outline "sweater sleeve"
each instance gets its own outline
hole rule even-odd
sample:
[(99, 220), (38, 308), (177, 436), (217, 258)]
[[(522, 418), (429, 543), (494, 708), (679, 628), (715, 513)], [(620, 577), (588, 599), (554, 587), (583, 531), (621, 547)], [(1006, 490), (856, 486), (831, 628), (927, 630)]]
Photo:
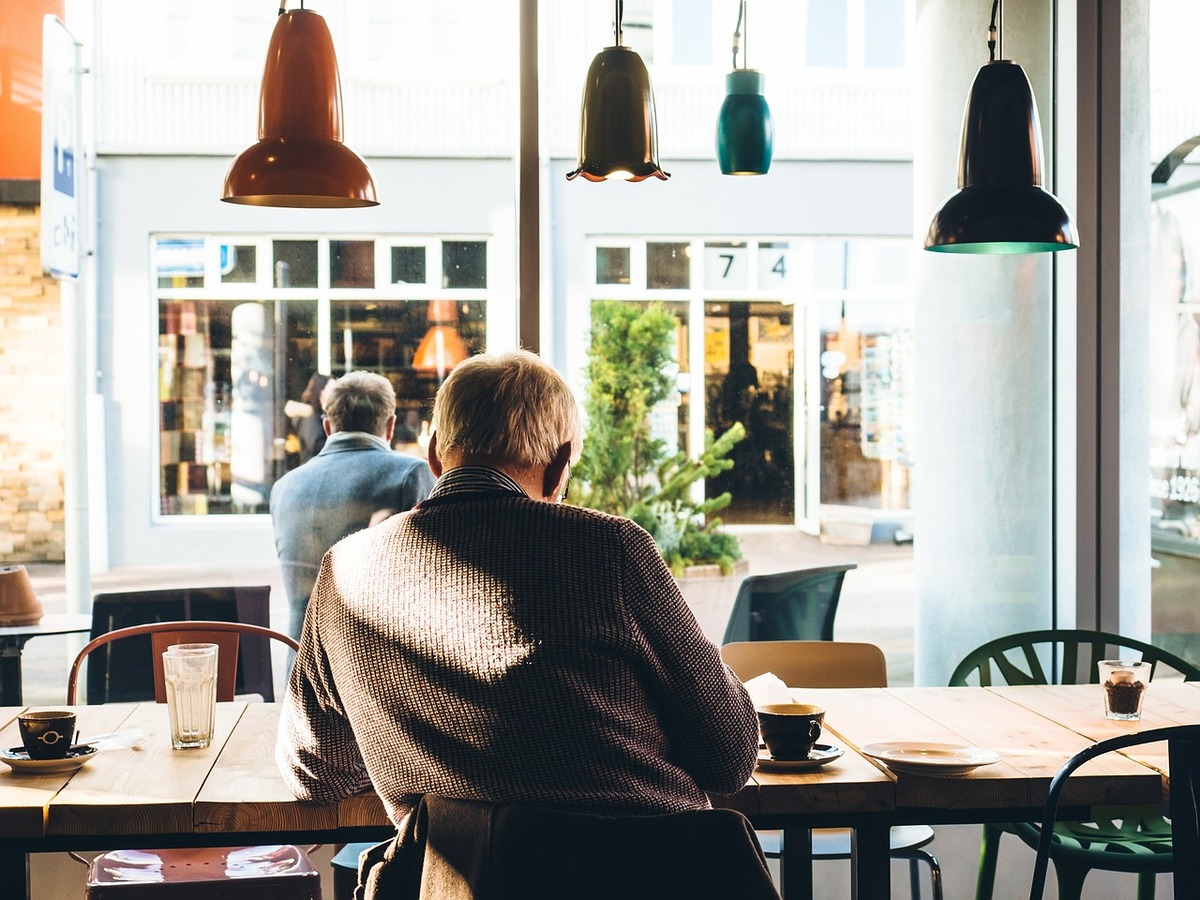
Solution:
[(651, 537), (635, 523), (623, 521), (625, 555), (622, 596), (645, 649), (655, 683), (661, 716), (676, 762), (693, 775), (698, 785), (708, 793), (731, 793), (744, 787), (756, 763), (758, 748), (758, 725), (753, 705), (743, 685), (721, 659), (718, 649), (703, 634)]

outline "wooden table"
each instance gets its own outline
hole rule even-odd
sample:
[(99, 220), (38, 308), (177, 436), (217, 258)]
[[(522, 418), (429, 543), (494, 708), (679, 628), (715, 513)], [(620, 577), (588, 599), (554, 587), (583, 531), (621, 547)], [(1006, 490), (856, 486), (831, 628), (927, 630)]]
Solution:
[[(889, 898), (888, 828), (903, 823), (969, 823), (1039, 818), (1050, 779), (1067, 758), (1099, 738), (1136, 729), (1138, 724), (1104, 720), (1098, 686), (797, 690), (797, 699), (824, 705), (829, 738), (846, 749), (844, 757), (815, 772), (792, 774), (756, 772), (744, 790), (714, 802), (744, 811), (759, 828), (784, 828), (783, 886), (789, 900), (812, 895), (809, 828), (830, 825), (855, 827), (855, 895), (866, 900)], [(44, 851), (297, 842), (331, 843), (386, 838), (392, 831), (379, 799), (370, 793), (332, 805), (301, 803), (292, 798), (275, 768), (273, 753), (279, 707), (273, 704), (235, 702), (218, 704), (218, 732), (212, 747), (201, 750), (171, 751), (165, 706), (148, 703), (77, 707), (81, 732), (85, 736), (139, 726), (146, 735), (144, 748), (103, 751), (74, 775), (18, 775), (0, 764), (0, 885), (27, 884), (27, 853)], [(1063, 814), (1084, 819), (1091, 805), (1155, 803), (1164, 796), (1165, 747), (1148, 747), (1095, 759), (1074, 780)], [(884, 740), (941, 741), (990, 747), (1002, 755), (1002, 761), (959, 777), (896, 775), (856, 751), (865, 744)], [(1147, 695), (1142, 727), (1200, 721), (1200, 685), (1155, 683)], [(15, 723), (18, 707), (0, 707), (0, 747), (20, 745)], [(1176, 877), (1177, 896), (1200, 897), (1200, 887), (1183, 885)]]

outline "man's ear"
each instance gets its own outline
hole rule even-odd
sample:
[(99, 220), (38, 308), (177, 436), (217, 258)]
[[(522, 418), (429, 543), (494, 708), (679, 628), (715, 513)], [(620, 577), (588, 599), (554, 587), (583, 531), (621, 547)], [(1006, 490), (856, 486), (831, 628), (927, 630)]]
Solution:
[(558, 502), (560, 495), (560, 488), (565, 487), (563, 483), (566, 476), (571, 454), (571, 445), (569, 442), (560, 446), (546, 469), (543, 478), (543, 498), (553, 502)]
[(436, 479), (440, 477), (443, 471), (443, 467), (437, 452), (437, 434), (435, 431), (430, 437), (427, 451), (428, 463), (432, 472)]
[(331, 420), (327, 417), (323, 417), (322, 422), (322, 426), (324, 433), (327, 437), (333, 435), (333, 426)]
[(385, 426), (385, 432), (382, 436), (387, 442), (389, 445), (393, 442), (395, 423), (396, 425), (396, 415), (394, 414), (389, 417)]

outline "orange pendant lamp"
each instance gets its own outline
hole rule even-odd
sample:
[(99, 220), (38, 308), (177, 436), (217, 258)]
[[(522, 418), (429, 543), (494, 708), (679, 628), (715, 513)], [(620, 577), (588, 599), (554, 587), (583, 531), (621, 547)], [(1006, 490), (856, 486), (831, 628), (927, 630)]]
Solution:
[(421, 374), (436, 375), (440, 382), (454, 367), (468, 358), (470, 354), (465, 342), (454, 325), (458, 318), (457, 302), (451, 300), (442, 299), (429, 301), (427, 319), (431, 325), (415, 351), (411, 366)]
[(283, 3), (273, 32), (261, 84), (258, 141), (235, 158), (226, 175), (221, 199), (226, 202), (250, 205), (303, 208), (352, 208), (379, 205), (373, 176), (365, 161), (343, 143), (341, 86), (332, 38), (324, 19), (312, 10), (286, 10)]

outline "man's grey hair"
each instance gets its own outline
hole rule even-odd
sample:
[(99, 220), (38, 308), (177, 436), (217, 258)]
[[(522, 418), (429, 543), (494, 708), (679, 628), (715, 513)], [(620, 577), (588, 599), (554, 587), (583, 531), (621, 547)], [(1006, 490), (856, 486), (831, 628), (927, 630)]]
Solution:
[(555, 369), (527, 350), (476, 355), (457, 365), (440, 388), (435, 399), (433, 422), (439, 450), (491, 457), (523, 468), (548, 466), (561, 446), (570, 443), (572, 461), (580, 455), (582, 430), (579, 405), (567, 383)]
[(381, 375), (365, 371), (355, 371), (339, 377), (327, 386), (323, 399), (324, 413), (331, 423), (333, 432), (350, 431), (364, 432), (380, 436), (385, 436), (388, 419), (396, 414), (396, 397), (391, 383)]

